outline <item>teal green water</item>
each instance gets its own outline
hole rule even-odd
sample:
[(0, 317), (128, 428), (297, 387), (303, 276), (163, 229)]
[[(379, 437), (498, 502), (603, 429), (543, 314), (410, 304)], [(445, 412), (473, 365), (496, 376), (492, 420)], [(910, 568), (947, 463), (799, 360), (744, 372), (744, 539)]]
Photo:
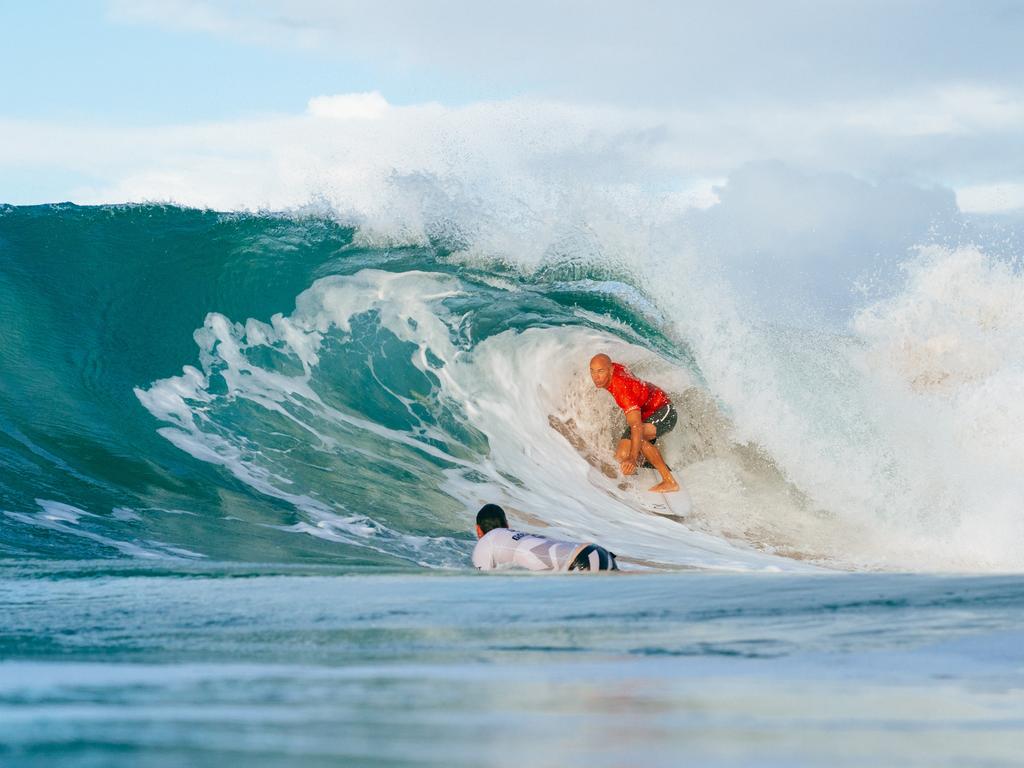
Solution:
[(6, 766), (347, 765), (392, 766), (636, 765), (789, 766), (1007, 766), (1019, 764), (1024, 717), (1024, 641), (1019, 620), (1024, 598), (1019, 579), (846, 575), (831, 576), (678, 574), (586, 578), (511, 576), (337, 574), (328, 569), (261, 574), (257, 568), (194, 568), (180, 575), (84, 563), (55, 572), (33, 566), (0, 569), (0, 602), (8, 607), (0, 635), (0, 758)]

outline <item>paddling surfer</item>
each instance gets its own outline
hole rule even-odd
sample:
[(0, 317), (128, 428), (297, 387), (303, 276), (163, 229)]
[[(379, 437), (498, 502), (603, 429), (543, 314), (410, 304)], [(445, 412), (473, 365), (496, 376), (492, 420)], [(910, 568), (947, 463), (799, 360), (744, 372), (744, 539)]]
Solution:
[(504, 510), (496, 504), (486, 504), (479, 510), (476, 520), (476, 532), (478, 540), (472, 555), (473, 565), (482, 570), (490, 570), (506, 566), (518, 566), (537, 571), (603, 571), (618, 570), (614, 554), (593, 543), (575, 543), (556, 540), (540, 535), (510, 529)]
[(607, 354), (597, 354), (590, 360), (590, 374), (596, 387), (608, 390), (625, 414), (627, 426), (619, 441), (615, 456), (623, 475), (634, 475), (641, 455), (661, 474), (661, 482), (649, 489), (653, 492), (668, 493), (678, 491), (680, 487), (662, 457), (654, 442), (675, 427), (677, 420), (676, 408), (661, 389), (636, 377), (623, 365), (613, 362)]

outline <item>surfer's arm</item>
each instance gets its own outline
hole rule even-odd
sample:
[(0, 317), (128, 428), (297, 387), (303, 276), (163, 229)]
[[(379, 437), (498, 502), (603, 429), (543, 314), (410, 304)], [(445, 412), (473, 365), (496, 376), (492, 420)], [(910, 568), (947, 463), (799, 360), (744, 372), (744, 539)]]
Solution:
[(477, 543), (472, 554), (472, 561), (474, 566), (480, 570), (490, 570), (494, 568), (494, 561), (491, 546), (482, 540)]
[(629, 453), (621, 468), (624, 474), (631, 474), (635, 469), (640, 453), (642, 441), (643, 425), (640, 408), (634, 408), (625, 413), (627, 424), (630, 429), (630, 444)]

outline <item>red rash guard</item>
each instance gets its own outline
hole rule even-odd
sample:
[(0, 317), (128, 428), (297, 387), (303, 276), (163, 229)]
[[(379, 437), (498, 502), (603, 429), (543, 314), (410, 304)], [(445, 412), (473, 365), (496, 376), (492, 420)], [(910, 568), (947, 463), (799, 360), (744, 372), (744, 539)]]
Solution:
[(671, 402), (661, 389), (632, 375), (628, 368), (618, 363), (612, 363), (612, 374), (607, 388), (625, 414), (636, 409), (640, 410), (642, 420), (646, 420), (653, 413)]

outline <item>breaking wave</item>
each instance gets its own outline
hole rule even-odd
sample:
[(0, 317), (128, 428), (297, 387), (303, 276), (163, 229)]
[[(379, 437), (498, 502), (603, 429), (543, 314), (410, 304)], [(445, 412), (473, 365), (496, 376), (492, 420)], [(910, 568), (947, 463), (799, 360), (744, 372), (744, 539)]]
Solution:
[[(1020, 570), (1024, 486), (1024, 352), (1024, 281), (1016, 269), (973, 248), (919, 250), (885, 298), (861, 307), (844, 329), (798, 328), (750, 312), (728, 282), (663, 232), (647, 233), (642, 248), (602, 250), (602, 233), (565, 234), (521, 257), (468, 246), (460, 228), (389, 240), (324, 214), (224, 214), (152, 205), (0, 208), (0, 320), (8, 336), (0, 351), (0, 557), (66, 560), (119, 557), (335, 563), (372, 567), (467, 568), (472, 514), (485, 501), (501, 502), (522, 526), (608, 545), (636, 568)], [(623, 481), (606, 467), (622, 419), (611, 399), (590, 384), (586, 362), (603, 350), (667, 390), (682, 411), (679, 425), (663, 443), (664, 454), (688, 490), (668, 508), (645, 490), (654, 477)]]

